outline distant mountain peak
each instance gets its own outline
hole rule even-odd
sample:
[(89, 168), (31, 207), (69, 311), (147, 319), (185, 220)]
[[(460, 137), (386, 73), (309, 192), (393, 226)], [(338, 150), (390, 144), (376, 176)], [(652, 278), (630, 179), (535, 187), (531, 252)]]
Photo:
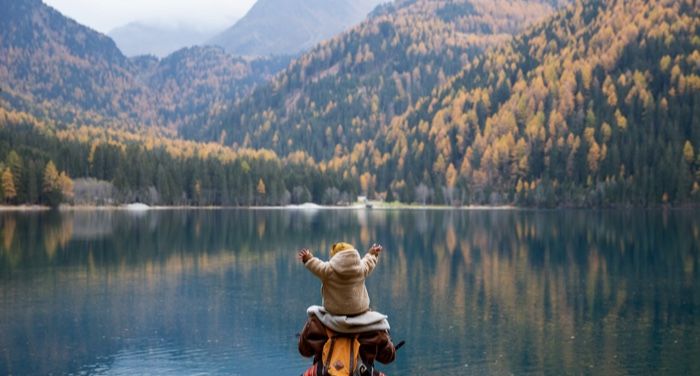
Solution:
[(209, 43), (222, 46), (228, 51), (236, 55), (257, 56), (294, 54), (312, 47), (322, 40), (332, 36), (363, 20), (366, 16), (381, 0), (258, 0), (245, 16), (231, 27), (210, 40)]
[(130, 56), (135, 56), (147, 54), (151, 54), (160, 57), (164, 57), (180, 48), (193, 46), (201, 44), (221, 30), (205, 30), (199, 27), (185, 23), (174, 23), (168, 24), (154, 21), (150, 22), (146, 21), (134, 21), (120, 27), (116, 28), (109, 32), (109, 36), (113, 39), (125, 55)]

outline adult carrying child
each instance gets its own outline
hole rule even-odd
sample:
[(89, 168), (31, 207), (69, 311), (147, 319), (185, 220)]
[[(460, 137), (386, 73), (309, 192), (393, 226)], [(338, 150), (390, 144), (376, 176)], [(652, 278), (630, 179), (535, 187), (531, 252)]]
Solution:
[(382, 375), (374, 369), (374, 360), (387, 364), (394, 360), (396, 351), (389, 334), (389, 325), (386, 316), (369, 309), (370, 300), (365, 284), (365, 280), (373, 270), (383, 249), (380, 245), (373, 245), (364, 257), (349, 243), (336, 243), (331, 247), (330, 260), (325, 262), (313, 256), (307, 248), (298, 252), (298, 259), (322, 281), (321, 291), (323, 306), (312, 306), (307, 310), (308, 318), (299, 339), (299, 352), (306, 357), (314, 356), (314, 364), (303, 374), (306, 376), (345, 375)]

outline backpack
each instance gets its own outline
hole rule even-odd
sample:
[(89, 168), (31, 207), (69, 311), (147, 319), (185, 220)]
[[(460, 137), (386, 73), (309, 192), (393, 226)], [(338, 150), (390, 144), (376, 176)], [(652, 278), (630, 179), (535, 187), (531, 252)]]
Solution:
[(360, 343), (357, 338), (357, 335), (336, 333), (326, 328), (328, 339), (324, 345), (321, 359), (317, 359), (315, 365), (310, 368), (303, 376), (366, 376), (385, 375), (377, 371), (370, 365), (369, 367), (363, 363), (359, 353)]
[(323, 366), (323, 375), (336, 376), (352, 376), (360, 360), (359, 351), (360, 344), (356, 335), (339, 334), (327, 329), (328, 339), (324, 345), (321, 362)]

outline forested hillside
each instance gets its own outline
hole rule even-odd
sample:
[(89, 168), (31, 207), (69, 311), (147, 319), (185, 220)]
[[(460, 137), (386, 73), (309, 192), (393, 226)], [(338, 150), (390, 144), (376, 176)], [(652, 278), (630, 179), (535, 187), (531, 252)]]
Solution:
[(641, 205), (666, 202), (680, 203), (698, 199), (700, 175), (698, 152), (700, 141), (700, 8), (695, 0), (673, 1), (581, 1), (508, 43), (472, 61), (461, 74), (442, 87), (438, 95), (420, 100), (417, 106), (395, 120), (372, 142), (357, 148), (342, 164), (365, 160), (381, 191), (389, 187), (404, 201), (416, 196), (411, 187), (423, 182), (434, 189), (435, 198), (473, 202), (512, 202), (542, 205), (603, 205), (613, 203)]
[[(262, 87), (240, 103), (232, 113), (209, 137), (247, 146), (272, 148), (282, 154), (300, 149), (342, 171), (345, 177), (360, 180), (363, 192), (403, 201), (463, 203), (511, 203), (545, 205), (582, 205), (680, 203), (698, 199), (698, 151), (700, 129), (698, 5), (696, 1), (635, 1), (580, 1), (507, 43), (501, 44), (480, 57), (458, 48), (472, 44), (454, 43), (465, 33), (442, 34), (435, 29), (446, 24), (411, 19), (409, 30), (418, 36), (424, 25), (432, 39), (423, 50), (420, 43), (400, 44), (406, 40), (396, 26), (401, 18), (392, 16), (420, 6), (433, 6), (433, 15), (473, 14), (476, 3), (410, 2), (408, 7), (379, 12), (372, 20), (302, 57), (270, 85)], [(447, 57), (461, 50), (462, 58), (452, 69), (465, 68), (452, 79), (440, 73), (451, 68)], [(425, 50), (435, 65), (410, 59)], [(395, 73), (380, 70), (386, 60)], [(501, 6), (520, 16), (528, 13)], [(469, 38), (494, 39), (477, 33)], [(418, 98), (434, 86), (440, 89)], [(389, 50), (395, 61), (381, 54)], [(459, 22), (462, 30), (473, 23)], [(461, 20), (471, 20), (475, 17), (455, 17)], [(401, 46), (390, 51), (393, 42)], [(488, 29), (483, 23), (476, 30)], [(404, 74), (398, 73), (405, 62)]]
[(122, 118), (127, 112), (139, 113), (145, 124), (155, 123), (156, 117), (152, 100), (145, 87), (135, 79), (128, 60), (109, 38), (65, 17), (39, 0), (0, 0), (0, 72), (0, 85), (4, 96), (12, 99), (12, 104), (18, 107), (36, 105), (69, 118), (76, 115)]
[(230, 100), (249, 91), (253, 84), (264, 81), (287, 64), (287, 58), (248, 60), (231, 57), (219, 48), (199, 47), (179, 51), (160, 61), (152, 57), (126, 58), (109, 38), (70, 19), (38, 0), (0, 0), (0, 79), (0, 95), (11, 108), (33, 113), (38, 116), (73, 123), (101, 124), (126, 129), (137, 129), (147, 126), (176, 127), (199, 120), (224, 99)]
[(146, 62), (139, 70), (139, 79), (143, 81), (156, 99), (155, 106), (158, 124), (174, 129), (182, 127), (202, 127), (213, 117), (225, 108), (226, 104), (233, 100), (238, 100), (248, 94), (256, 84), (261, 84), (288, 65), (290, 58), (285, 56), (253, 59), (246, 59), (232, 56), (218, 47), (205, 46), (182, 49), (158, 61), (152, 57), (139, 57), (131, 60)]
[(428, 94), (438, 85), (456, 73), (484, 48), (506, 40), (536, 19), (540, 19), (553, 11), (550, 2), (538, 0), (493, 1), (477, 0), (437, 1), (433, 0), (401, 1), (376, 9), (367, 21), (349, 31), (321, 44), (299, 58), (269, 84), (258, 87), (251, 95), (235, 104), (228, 114), (204, 129), (187, 129), (184, 136), (224, 141), (228, 144), (269, 148), (284, 154), (303, 149), (316, 159), (328, 159), (334, 156), (347, 154), (357, 143), (373, 139), (381, 126), (388, 123), (393, 116), (401, 114), (417, 99)]

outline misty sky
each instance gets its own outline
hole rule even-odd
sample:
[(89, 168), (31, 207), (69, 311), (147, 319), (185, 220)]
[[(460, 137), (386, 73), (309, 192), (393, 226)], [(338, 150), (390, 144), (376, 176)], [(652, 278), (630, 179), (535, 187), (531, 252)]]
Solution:
[(172, 25), (179, 23), (183, 23), (196, 26), (201, 29), (220, 29), (230, 26), (238, 19), (242, 17), (256, 0), (44, 0), (45, 3), (55, 8), (65, 15), (100, 32), (107, 33), (113, 29), (133, 21), (146, 21), (150, 23)]

